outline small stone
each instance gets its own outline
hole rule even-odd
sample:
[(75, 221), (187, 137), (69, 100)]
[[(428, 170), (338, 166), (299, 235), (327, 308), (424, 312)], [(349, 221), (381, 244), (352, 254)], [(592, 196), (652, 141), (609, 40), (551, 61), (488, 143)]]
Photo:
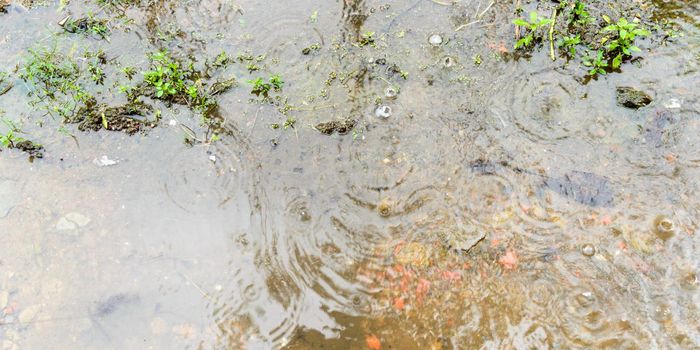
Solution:
[(429, 43), (434, 46), (438, 46), (442, 44), (443, 43), (443, 39), (441, 35), (437, 34), (434, 34), (429, 37)]
[(388, 99), (394, 99), (396, 98), (398, 94), (398, 90), (396, 88), (392, 87), (388, 87), (385, 91), (385, 97)]
[(216, 163), (217, 159), (215, 155), (210, 155), (209, 158), (209, 160), (213, 162), (214, 163)]
[(176, 120), (172, 119), (169, 121), (169, 125), (171, 126), (175, 126), (179, 123)]
[(59, 231), (68, 231), (73, 230), (77, 227), (76, 226), (75, 224), (64, 217), (61, 217), (56, 225), (56, 229)]
[(167, 323), (164, 319), (159, 317), (156, 317), (151, 320), (150, 327), (153, 335), (161, 335), (167, 332), (168, 328)]
[(90, 218), (86, 216), (76, 212), (72, 212), (65, 215), (65, 218), (80, 227), (83, 227), (87, 225), (91, 220)]
[(622, 106), (633, 109), (638, 109), (648, 105), (652, 102), (652, 98), (648, 94), (644, 92), (631, 87), (617, 87), (617, 103)]
[(41, 305), (33, 305), (26, 308), (19, 314), (18, 319), (19, 323), (24, 326), (25, 326), (34, 320), (41, 309)]

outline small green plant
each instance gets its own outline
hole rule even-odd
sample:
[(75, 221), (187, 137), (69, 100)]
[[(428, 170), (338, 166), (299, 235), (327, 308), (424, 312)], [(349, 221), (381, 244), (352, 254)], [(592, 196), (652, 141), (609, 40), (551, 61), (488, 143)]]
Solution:
[(612, 59), (611, 63), (611, 67), (615, 69), (619, 68), (624, 58), (630, 57), (632, 53), (641, 51), (638, 47), (634, 45), (635, 38), (639, 36), (647, 36), (651, 33), (644, 29), (638, 28), (639, 24), (636, 22), (628, 22), (625, 18), (621, 18), (614, 24), (608, 16), (603, 16), (604, 20), (609, 24), (602, 31), (612, 33), (613, 37), (604, 39), (604, 43), (607, 42), (605, 49), (608, 56)]
[(17, 126), (12, 122), (8, 119), (2, 118), (3, 123), (7, 126), (7, 130), (4, 134), (0, 133), (0, 144), (6, 148), (13, 148), (17, 145), (15, 144), (25, 141), (25, 139), (18, 136), (16, 134), (21, 132)]
[(540, 18), (537, 13), (533, 11), (529, 15), (529, 22), (522, 19), (516, 19), (512, 22), (516, 25), (525, 28), (527, 34), (516, 42), (515, 49), (522, 48), (526, 48), (531, 46), (535, 43), (542, 40), (542, 35), (539, 33), (540, 29), (552, 23), (552, 20), (548, 18)]
[(283, 127), (285, 130), (289, 128), (295, 128), (296, 120), (296, 119), (292, 117), (288, 117), (284, 124), (283, 123)]
[(604, 58), (604, 52), (601, 50), (597, 50), (594, 56), (587, 56), (583, 58), (584, 65), (590, 68), (589, 73), (590, 76), (594, 76), (598, 74), (603, 75), (607, 74), (605, 69), (608, 67), (608, 64)]
[(570, 58), (576, 57), (576, 46), (581, 44), (581, 40), (580, 35), (571, 36), (565, 36), (561, 37), (557, 44), (561, 48), (562, 48), (566, 51)]
[(252, 85), (251, 93), (257, 96), (261, 95), (265, 97), (269, 96), (270, 91), (281, 91), (284, 84), (284, 82), (279, 75), (273, 75), (269, 77), (267, 83), (263, 78), (259, 77), (252, 80), (248, 80), (248, 83)]
[(122, 69), (122, 71), (128, 80), (132, 80), (136, 73), (137, 72), (135, 68), (133, 67), (127, 66)]
[(170, 101), (181, 104), (186, 104), (196, 108), (205, 109), (209, 106), (210, 102), (209, 96), (200, 91), (200, 74), (195, 71), (191, 62), (187, 65), (184, 65), (179, 61), (171, 57), (165, 50), (152, 53), (150, 57), (152, 61), (151, 70), (147, 71), (143, 73), (145, 83), (155, 89), (154, 97), (157, 98)]
[(583, 25), (591, 23), (596, 19), (591, 17), (585, 8), (585, 4), (581, 1), (576, 1), (571, 9), (569, 13), (568, 20), (569, 24), (576, 24)]

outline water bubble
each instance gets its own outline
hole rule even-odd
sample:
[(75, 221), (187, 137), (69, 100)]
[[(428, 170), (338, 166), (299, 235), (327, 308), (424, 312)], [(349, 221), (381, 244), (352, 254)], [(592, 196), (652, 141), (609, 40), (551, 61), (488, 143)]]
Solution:
[(377, 117), (385, 118), (389, 118), (392, 114), (392, 110), (390, 106), (381, 106), (376, 109), (375, 113)]
[(581, 252), (584, 256), (588, 257), (592, 257), (595, 253), (596, 251), (595, 247), (591, 244), (584, 244), (581, 248)]
[(671, 219), (662, 215), (658, 215), (654, 221), (654, 229), (656, 233), (660, 238), (664, 239), (668, 239), (674, 234), (675, 230), (675, 225)]
[(434, 46), (438, 46), (442, 44), (443, 43), (443, 39), (441, 35), (437, 34), (434, 34), (429, 37), (429, 43)]
[(388, 87), (385, 91), (385, 97), (388, 99), (394, 99), (396, 98), (398, 94), (398, 90), (396, 88), (392, 87)]
[(385, 217), (387, 217), (391, 215), (392, 211), (390, 203), (386, 200), (380, 202), (377, 208), (380, 216)]

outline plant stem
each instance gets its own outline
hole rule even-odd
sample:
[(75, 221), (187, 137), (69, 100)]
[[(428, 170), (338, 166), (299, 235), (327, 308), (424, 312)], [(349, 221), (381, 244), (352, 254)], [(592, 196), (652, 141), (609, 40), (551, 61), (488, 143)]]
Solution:
[(554, 27), (556, 22), (557, 16), (557, 8), (554, 8), (552, 14), (552, 19), (549, 30), (550, 51), (550, 56), (553, 62), (557, 59), (556, 58), (554, 50), (554, 43), (553, 39)]

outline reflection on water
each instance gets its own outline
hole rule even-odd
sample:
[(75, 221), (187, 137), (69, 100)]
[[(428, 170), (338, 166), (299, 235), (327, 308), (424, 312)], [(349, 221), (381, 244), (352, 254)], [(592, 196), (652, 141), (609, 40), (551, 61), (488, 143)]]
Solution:
[[(201, 139), (198, 117), (185, 108), (161, 105), (162, 125), (143, 136), (78, 132), (73, 139), (54, 132), (49, 119), (42, 129), (30, 120), (38, 112), (28, 108), (27, 88), (20, 80), (2, 98), (2, 109), (49, 150), (44, 160), (28, 164), (19, 152), (0, 152), (0, 243), (7, 248), (0, 261), (0, 338), (3, 348), (118, 348), (289, 349), (350, 348), (439, 349), (637, 349), (687, 349), (700, 347), (699, 296), (700, 102), (694, 88), (699, 82), (698, 2), (659, 1), (652, 4), (657, 17), (676, 20), (683, 37), (667, 38), (621, 72), (582, 84), (575, 66), (553, 67), (545, 52), (515, 61), (507, 54), (512, 36), (512, 3), (417, 1), (268, 2), (209, 0), (96, 6), (81, 1), (58, 7), (13, 8), (0, 16), (0, 69), (10, 72), (29, 48), (51, 41), (57, 16), (93, 13), (110, 18), (114, 29), (109, 42), (63, 35), (64, 47), (100, 47), (121, 66), (108, 68), (110, 75), (128, 65), (147, 70), (146, 53), (162, 48), (197, 59), (198, 66), (224, 50), (237, 60), (225, 73), (238, 79), (238, 87), (222, 95), (219, 102), (225, 130), (219, 142), (185, 145), (183, 135)], [(288, 109), (251, 99), (248, 80), (280, 73)], [(615, 105), (615, 87), (632, 85), (653, 95), (653, 104), (633, 111)], [(354, 120), (357, 127), (346, 135), (324, 135), (311, 128), (320, 122)], [(106, 155), (117, 164), (103, 168), (95, 161)], [(376, 108), (389, 105), (391, 117), (378, 118)], [(102, 99), (121, 101), (115, 85)], [(434, 33), (445, 39), (440, 46), (427, 43)], [(255, 70), (245, 64), (247, 55), (254, 57)], [(374, 43), (360, 43), (372, 31)]]

